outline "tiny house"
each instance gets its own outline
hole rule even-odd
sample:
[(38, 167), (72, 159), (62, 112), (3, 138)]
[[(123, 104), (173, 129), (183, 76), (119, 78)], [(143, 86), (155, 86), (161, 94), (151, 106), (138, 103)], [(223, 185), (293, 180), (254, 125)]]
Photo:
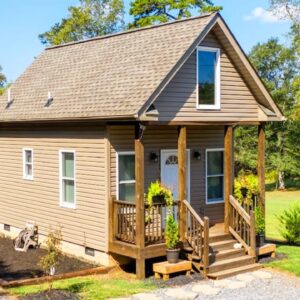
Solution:
[[(190, 251), (198, 257), (199, 265), (210, 277), (216, 278), (256, 268), (254, 215), (246, 212), (233, 197), (234, 129), (237, 125), (256, 125), (258, 129), (258, 172), (260, 188), (259, 202), (264, 208), (264, 170), (265, 122), (284, 120), (282, 114), (219, 13), (191, 18), (48, 48), (29, 67), (12, 86), (9, 92), (0, 97), (0, 232), (17, 234), (29, 220), (37, 224), (41, 238), (46, 235), (50, 227), (62, 226), (63, 251), (94, 260), (105, 265), (113, 263), (110, 257), (121, 260), (123, 256), (135, 259), (138, 278), (145, 278), (145, 259), (165, 255), (164, 227), (165, 209), (158, 205), (154, 211), (157, 216), (152, 223), (144, 221), (148, 212), (144, 196), (150, 183), (159, 180), (173, 190), (174, 210), (178, 215), (181, 240), (190, 245)], [(242, 249), (234, 249), (233, 245), (238, 242), (242, 245)]]

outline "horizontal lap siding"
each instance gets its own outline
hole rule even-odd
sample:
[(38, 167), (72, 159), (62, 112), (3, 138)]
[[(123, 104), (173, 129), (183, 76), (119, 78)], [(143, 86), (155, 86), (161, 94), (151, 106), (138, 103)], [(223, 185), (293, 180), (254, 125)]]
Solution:
[[(0, 197), (1, 201), (0, 214), (0, 221), (22, 229), (27, 221), (35, 221), (41, 234), (47, 234), (50, 227), (56, 228), (59, 224), (62, 228), (63, 240), (80, 245), (94, 248), (102, 251), (106, 250), (107, 223), (106, 219), (107, 201), (107, 144), (105, 127), (77, 130), (28, 130), (4, 130), (0, 132)], [(61, 149), (76, 151), (76, 209), (69, 209), (60, 207), (59, 202), (59, 153)], [(33, 163), (34, 181), (23, 180), (23, 169), (22, 148), (33, 148)]]
[[(191, 161), (190, 166), (190, 177), (191, 199), (192, 204), (199, 214), (208, 216), (212, 222), (219, 222), (223, 221), (223, 212), (224, 208), (223, 204), (205, 205), (205, 150), (209, 148), (223, 148), (224, 132), (223, 127), (216, 126), (206, 127), (187, 127), (187, 146), (190, 150)], [(169, 126), (151, 126), (146, 128), (143, 138), (145, 153), (145, 193), (150, 183), (160, 178), (160, 161), (156, 163), (150, 161), (149, 157), (151, 152), (159, 154), (162, 149), (177, 149), (177, 128)], [(111, 159), (111, 194), (116, 197), (116, 152), (123, 151), (134, 151), (134, 131), (133, 127), (111, 126), (109, 131), (111, 146)], [(197, 150), (201, 152), (201, 161), (193, 159), (193, 152)]]
[(248, 121), (258, 120), (258, 105), (253, 95), (229, 58), (214, 35), (211, 32), (200, 45), (204, 46), (221, 48), (221, 110), (210, 111), (196, 110), (196, 51), (195, 51), (167, 86), (166, 88), (158, 98), (154, 104), (159, 112), (159, 120), (164, 121), (174, 120), (179, 121), (189, 120), (190, 121), (237, 121), (241, 120)]

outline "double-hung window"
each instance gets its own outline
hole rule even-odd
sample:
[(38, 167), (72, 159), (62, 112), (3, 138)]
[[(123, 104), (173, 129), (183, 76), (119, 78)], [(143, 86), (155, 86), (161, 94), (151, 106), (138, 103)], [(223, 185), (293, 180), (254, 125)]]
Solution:
[(71, 208), (76, 208), (76, 198), (75, 169), (75, 153), (74, 151), (66, 150), (67, 151), (64, 150), (60, 151), (60, 205), (64, 207)]
[(122, 200), (132, 202), (136, 201), (135, 200), (135, 157), (134, 152), (120, 152), (117, 156), (117, 190), (117, 194), (118, 200)]
[(216, 48), (204, 47), (198, 47), (197, 54), (197, 109), (220, 109), (220, 49)]
[(29, 180), (33, 180), (33, 150), (31, 149), (23, 149), (23, 178)]
[(206, 203), (210, 204), (211, 203), (217, 203), (225, 201), (224, 200), (224, 149), (207, 149), (206, 152)]

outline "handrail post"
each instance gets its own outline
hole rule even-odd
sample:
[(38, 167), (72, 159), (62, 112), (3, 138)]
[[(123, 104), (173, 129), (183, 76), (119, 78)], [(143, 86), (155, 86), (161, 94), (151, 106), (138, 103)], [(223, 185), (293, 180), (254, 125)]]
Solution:
[(255, 220), (255, 213), (256, 212), (252, 211), (250, 213), (250, 248), (249, 253), (251, 256), (256, 257), (256, 237)]
[(209, 219), (208, 217), (204, 217), (204, 241), (203, 246), (204, 244), (203, 253), (203, 259), (204, 271), (206, 275), (208, 269), (209, 263)]

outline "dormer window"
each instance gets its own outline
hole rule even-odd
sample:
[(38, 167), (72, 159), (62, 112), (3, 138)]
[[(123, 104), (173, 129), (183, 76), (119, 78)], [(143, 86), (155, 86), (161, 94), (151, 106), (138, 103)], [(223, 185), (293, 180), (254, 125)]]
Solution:
[(220, 109), (220, 49), (216, 48), (206, 47), (198, 47), (197, 54), (197, 109)]

